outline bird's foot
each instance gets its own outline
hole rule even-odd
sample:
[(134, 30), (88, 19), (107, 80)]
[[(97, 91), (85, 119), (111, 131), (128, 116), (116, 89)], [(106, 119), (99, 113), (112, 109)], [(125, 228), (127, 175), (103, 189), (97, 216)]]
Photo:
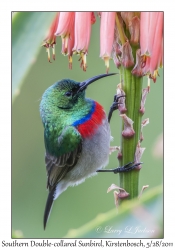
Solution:
[(109, 124), (112, 116), (113, 111), (117, 110), (119, 106), (120, 103), (119, 100), (121, 97), (125, 97), (125, 95), (116, 95), (115, 94), (114, 99), (112, 106), (111, 105), (110, 110), (108, 116), (108, 120)]
[(135, 162), (131, 162), (121, 167), (113, 169), (102, 169), (95, 171), (98, 172), (113, 172), (115, 174), (119, 173), (126, 172), (130, 171), (137, 167), (138, 165), (143, 164), (143, 162), (132, 164)]

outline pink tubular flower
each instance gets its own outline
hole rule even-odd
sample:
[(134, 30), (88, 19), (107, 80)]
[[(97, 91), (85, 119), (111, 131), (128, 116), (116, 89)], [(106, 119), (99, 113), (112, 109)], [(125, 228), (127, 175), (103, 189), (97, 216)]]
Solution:
[(149, 24), (150, 12), (141, 12), (140, 23), (140, 40), (141, 54), (144, 55), (149, 55), (148, 48), (148, 40), (149, 28)]
[(53, 21), (49, 30), (49, 32), (47, 36), (44, 40), (44, 44), (42, 46), (46, 47), (46, 51), (48, 54), (48, 60), (50, 63), (50, 52), (49, 48), (52, 47), (53, 51), (53, 58), (55, 61), (55, 49), (56, 39), (55, 32), (58, 24), (59, 18), (59, 11), (56, 15), (55, 19)]
[[(105, 62), (107, 74), (109, 70), (109, 59), (112, 58), (117, 68), (123, 67), (132, 69), (132, 74), (141, 77), (145, 75), (149, 76), (155, 83), (158, 72), (158, 68), (162, 66), (163, 62), (163, 12), (97, 12), (97, 14), (100, 18), (100, 56)], [(48, 59), (50, 63), (50, 46), (53, 50), (53, 58), (55, 61), (55, 52), (56, 36), (60, 36), (62, 41), (62, 55), (68, 55), (69, 63), (69, 68), (72, 69), (72, 55), (77, 53), (80, 57), (80, 65), (85, 72), (87, 67), (86, 62), (86, 58), (89, 46), (91, 33), (91, 25), (97, 21), (93, 12), (58, 12), (50, 28), (49, 33), (43, 45), (45, 47), (48, 54)]]
[(75, 54), (80, 54), (81, 66), (82, 67), (85, 72), (86, 70), (86, 57), (88, 50), (90, 40), (91, 30), (91, 23), (93, 23), (95, 22), (93, 12), (76, 12), (75, 15), (75, 40), (73, 49), (72, 49)]
[(109, 69), (109, 60), (111, 57), (112, 47), (114, 40), (114, 34), (115, 20), (116, 12), (101, 12), (101, 16), (100, 33), (100, 56), (105, 62), (105, 64), (107, 68), (107, 73)]
[(73, 37), (74, 30), (74, 26), (75, 12), (61, 12), (60, 14), (59, 21), (57, 29), (55, 33), (56, 36), (61, 36), (62, 40), (62, 53), (65, 55), (67, 55), (68, 51), (68, 47), (69, 39), (72, 39), (73, 42), (72, 36)]
[(152, 78), (155, 82), (158, 72), (158, 67), (161, 66), (163, 54), (163, 48), (162, 44), (163, 38), (163, 12), (141, 12), (140, 31), (140, 43), (142, 59), (143, 63), (142, 65), (144, 74), (149, 74), (150, 78)]
[(70, 39), (68, 41), (68, 53), (69, 65), (69, 69), (72, 69), (72, 57), (73, 51), (72, 50), (74, 46), (74, 30), (75, 29), (71, 30), (70, 35)]
[(158, 68), (158, 66), (160, 66), (162, 51), (163, 47), (162, 46), (163, 37), (162, 39), (163, 33), (163, 12), (159, 12), (157, 20), (157, 25), (155, 31), (153, 43), (152, 48), (153, 48), (152, 51), (150, 66), (150, 71), (152, 75), (154, 71), (154, 70)]

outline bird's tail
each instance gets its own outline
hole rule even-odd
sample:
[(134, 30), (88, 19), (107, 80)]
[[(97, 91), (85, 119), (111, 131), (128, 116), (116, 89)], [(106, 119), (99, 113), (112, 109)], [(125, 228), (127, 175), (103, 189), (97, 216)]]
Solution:
[(47, 222), (48, 219), (50, 214), (54, 199), (54, 195), (55, 189), (51, 189), (53, 190), (49, 190), (51, 191), (49, 192), (45, 208), (44, 217), (43, 224), (44, 222), (44, 230), (45, 230)]

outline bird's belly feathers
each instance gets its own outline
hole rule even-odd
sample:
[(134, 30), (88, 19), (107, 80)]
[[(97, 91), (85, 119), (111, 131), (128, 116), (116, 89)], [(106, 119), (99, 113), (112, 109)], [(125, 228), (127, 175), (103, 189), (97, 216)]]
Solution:
[[(64, 179), (64, 182), (67, 178), (69, 181), (69, 185), (76, 185), (84, 181), (85, 177), (89, 177), (96, 174), (96, 170), (106, 166), (108, 163), (109, 156), (109, 152), (111, 136), (109, 124), (106, 118), (105, 118), (94, 134), (90, 137), (83, 139), (82, 148), (82, 153), (80, 158), (78, 161), (76, 166), (69, 172), (67, 174)], [(72, 184), (71, 182), (72, 179)]]
[(76, 127), (82, 137), (82, 150), (81, 155), (77, 163), (64, 177), (61, 181), (57, 184), (55, 193), (54, 198), (55, 199), (64, 191), (66, 190), (68, 186), (72, 186), (77, 185), (83, 182), (87, 178), (96, 174), (96, 170), (100, 169), (104, 167), (108, 164), (109, 156), (109, 152), (111, 136), (110, 127), (106, 116), (102, 106), (94, 101), (94, 105), (93, 112), (87, 117), (79, 120), (72, 125)]

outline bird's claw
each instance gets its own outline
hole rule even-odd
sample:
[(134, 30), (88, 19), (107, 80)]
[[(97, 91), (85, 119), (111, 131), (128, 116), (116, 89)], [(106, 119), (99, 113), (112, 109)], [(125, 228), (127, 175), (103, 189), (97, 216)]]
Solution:
[(95, 171), (97, 172), (113, 172), (115, 174), (119, 173), (126, 172), (130, 171), (137, 167), (139, 165), (144, 163), (142, 162), (141, 162), (133, 164), (135, 162), (131, 162), (121, 167), (113, 169), (103, 169)]
[(109, 124), (112, 116), (113, 111), (117, 110), (118, 108), (119, 103), (120, 105), (119, 100), (121, 97), (125, 97), (125, 95), (115, 95), (114, 98), (113, 104), (111, 105), (110, 110), (108, 116), (108, 120)]

